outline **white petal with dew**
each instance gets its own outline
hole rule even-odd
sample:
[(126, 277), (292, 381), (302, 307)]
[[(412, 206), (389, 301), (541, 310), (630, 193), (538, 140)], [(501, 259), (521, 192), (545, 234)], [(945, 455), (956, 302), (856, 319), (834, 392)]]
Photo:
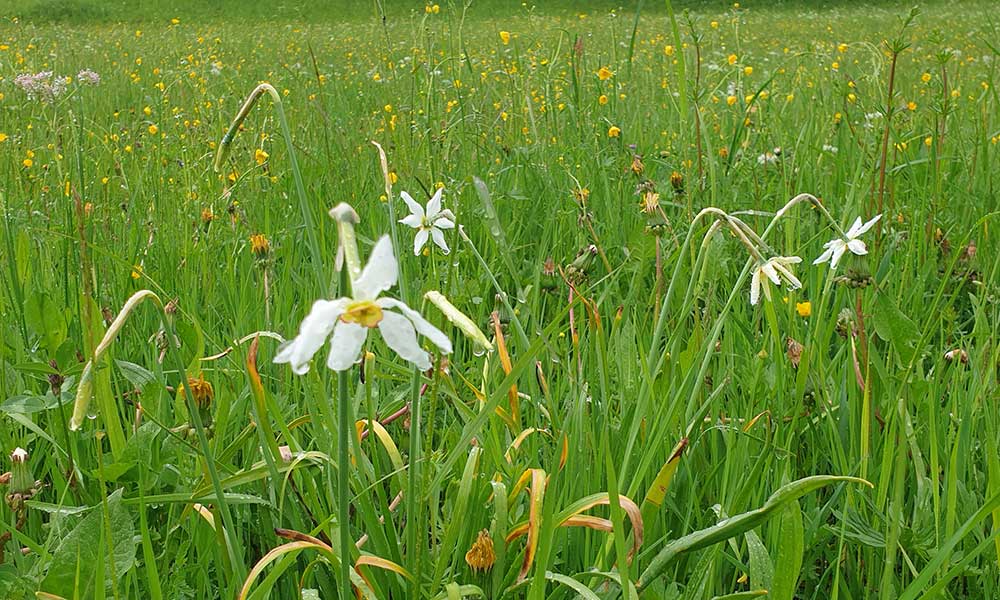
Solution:
[(422, 225), (423, 221), (423, 217), (415, 214), (411, 214), (398, 221), (400, 223), (408, 226), (412, 228), (418, 228)]
[(449, 254), (450, 250), (446, 242), (444, 235), (442, 231), (436, 227), (432, 227), (430, 231), (434, 243), (442, 250), (444, 254)]
[(776, 285), (780, 285), (781, 282), (773, 261), (767, 261), (760, 267), (760, 271), (769, 279)]
[(818, 265), (825, 262), (829, 261), (832, 257), (834, 252), (832, 245), (828, 242), (824, 247), (826, 248), (824, 252), (815, 260), (813, 262), (814, 265)]
[(431, 220), (439, 214), (441, 210), (443, 187), (437, 189), (427, 204), (426, 213), (427, 218)]
[(411, 213), (411, 214), (416, 215), (422, 219), (425, 215), (423, 207), (410, 196), (406, 191), (401, 191), (400, 195), (404, 202), (407, 206)]
[(847, 247), (850, 251), (856, 255), (862, 256), (867, 254), (867, 249), (866, 244), (862, 241), (857, 239), (853, 239), (847, 243)]
[(348, 303), (348, 299), (342, 298), (333, 301), (317, 300), (313, 305), (309, 313), (302, 322), (299, 329), (299, 334), (292, 340), (282, 345), (272, 362), (279, 363), (290, 363), (293, 372), (300, 375), (309, 371), (309, 362), (329, 336)]
[(369, 257), (368, 262), (358, 279), (353, 282), (352, 289), (356, 299), (365, 300), (373, 300), (382, 292), (389, 289), (396, 284), (398, 277), (398, 265), (394, 254), (390, 237), (383, 235), (376, 243)]
[(419, 255), (422, 249), (428, 240), (429, 234), (427, 229), (420, 229), (416, 234), (414, 240), (414, 255)]
[(831, 260), (831, 269), (835, 269), (840, 260), (847, 249), (847, 244), (842, 240), (836, 240), (837, 244), (832, 247), (833, 254)]
[[(854, 237), (860, 236), (868, 231), (880, 220), (882, 215), (878, 214), (859, 228)], [(860, 221), (860, 217), (858, 220)]]
[(367, 328), (356, 323), (346, 323), (342, 322), (337, 324), (330, 341), (330, 352), (327, 362), (327, 367), (335, 371), (343, 371), (348, 369), (357, 361), (363, 344), (367, 336)]
[(855, 221), (845, 234), (848, 239), (853, 239), (862, 233), (863, 223), (861, 217), (857, 217)]
[(414, 364), (421, 370), (428, 370), (431, 366), (429, 354), (421, 348), (417, 340), (414, 328), (409, 319), (400, 314), (387, 311), (383, 311), (383, 318), (378, 327), (387, 345), (402, 358)]
[(406, 318), (410, 320), (415, 327), (417, 332), (426, 337), (446, 354), (452, 352), (452, 343), (444, 333), (435, 327), (416, 311), (401, 301), (391, 298), (382, 298), (377, 302), (380, 307), (387, 308), (393, 308), (400, 311)]

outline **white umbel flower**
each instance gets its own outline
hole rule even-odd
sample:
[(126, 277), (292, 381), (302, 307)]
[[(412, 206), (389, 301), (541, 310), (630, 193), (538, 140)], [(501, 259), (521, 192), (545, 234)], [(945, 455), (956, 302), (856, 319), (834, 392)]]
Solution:
[(783, 279), (791, 289), (801, 289), (801, 283), (789, 269), (789, 265), (800, 263), (802, 258), (795, 256), (785, 257), (777, 256), (758, 264), (752, 275), (750, 298), (751, 305), (757, 305), (762, 289), (766, 299), (771, 300), (771, 294), (769, 281), (775, 285), (780, 286)]
[(880, 219), (882, 215), (880, 214), (863, 224), (861, 217), (857, 217), (856, 221), (846, 233), (844, 238), (839, 237), (824, 244), (824, 252), (812, 264), (819, 264), (829, 261), (831, 269), (835, 269), (842, 256), (849, 250), (854, 254), (860, 256), (867, 254), (867, 246), (858, 237), (870, 230)]
[(455, 228), (455, 218), (452, 212), (446, 209), (441, 210), (443, 188), (438, 188), (427, 204), (426, 209), (417, 202), (405, 191), (401, 192), (401, 196), (411, 213), (398, 222), (418, 230), (414, 240), (414, 254), (418, 255), (426, 244), (429, 238), (446, 254), (450, 252), (442, 230)]
[(369, 330), (377, 328), (388, 346), (402, 358), (423, 370), (431, 368), (430, 355), (417, 343), (417, 332), (427, 338), (444, 353), (452, 352), (452, 344), (445, 334), (425, 320), (419, 313), (397, 299), (379, 296), (397, 283), (398, 267), (389, 236), (382, 236), (377, 242), (364, 269), (352, 285), (353, 298), (344, 297), (333, 300), (317, 300), (301, 324), (297, 337), (281, 347), (275, 359), (274, 363), (289, 363), (296, 374), (308, 373), (310, 360), (329, 338), (330, 352), (327, 362), (328, 368), (337, 371), (348, 370), (358, 359)]

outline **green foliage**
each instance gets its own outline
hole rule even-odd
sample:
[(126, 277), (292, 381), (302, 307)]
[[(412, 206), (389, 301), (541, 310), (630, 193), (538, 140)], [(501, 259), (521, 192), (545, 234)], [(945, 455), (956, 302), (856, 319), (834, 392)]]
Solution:
[[(475, 0), (471, 2), (306, 2), (25, 0), (0, 21), (0, 406), (0, 476), (11, 470), (13, 449), (25, 448), (31, 489), (0, 504), (0, 598), (31, 598), (38, 590), (70, 598), (335, 598), (353, 584), (368, 598), (686, 598), (995, 598), (1000, 596), (1000, 472), (998, 190), (1000, 134), (995, 7), (987, 0), (924, 3), (918, 15), (896, 5), (855, 1), (748, 3)], [(374, 333), (363, 343), (362, 362), (337, 376), (324, 367), (331, 344), (325, 342), (303, 377), (272, 361), (318, 298), (340, 297), (348, 282), (335, 270), (341, 236), (327, 212), (342, 201), (354, 206), (360, 256), (383, 234), (393, 239), (402, 278), (387, 294), (405, 301), (450, 338), (455, 350), (432, 370), (417, 373)], [(449, 249), (415, 253), (401, 190), (424, 205), (438, 187), (457, 227), (443, 230)], [(85, 365), (125, 300), (149, 289), (165, 304), (135, 309), (90, 374), (93, 399), (68, 426)], [(757, 255), (787, 257), (801, 288), (771, 286), (772, 299), (748, 303)], [(810, 264), (859, 217), (868, 218), (885, 214), (835, 269)], [(27, 94), (17, 76), (48, 71), (71, 79), (53, 103)], [(264, 81), (256, 103), (233, 122), (249, 92)], [(76, 79), (83, 68), (101, 74), (96, 87)], [(493, 345), (465, 337), (479, 329)]]

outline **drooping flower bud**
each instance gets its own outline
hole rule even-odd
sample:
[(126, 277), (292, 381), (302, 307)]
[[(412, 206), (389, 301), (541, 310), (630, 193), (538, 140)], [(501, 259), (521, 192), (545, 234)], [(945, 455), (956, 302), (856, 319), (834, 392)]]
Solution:
[(22, 448), (18, 447), (11, 453), (10, 458), (12, 464), (10, 480), (8, 484), (8, 489), (10, 494), (20, 494), (22, 495), (30, 493), (34, 486), (35, 480), (28, 464), (28, 452)]

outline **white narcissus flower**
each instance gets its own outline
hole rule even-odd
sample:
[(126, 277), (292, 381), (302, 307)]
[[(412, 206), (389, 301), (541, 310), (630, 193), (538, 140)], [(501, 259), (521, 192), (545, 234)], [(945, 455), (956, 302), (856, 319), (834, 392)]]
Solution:
[(751, 305), (757, 305), (762, 288), (766, 299), (771, 300), (771, 294), (768, 280), (776, 285), (780, 286), (783, 279), (791, 289), (801, 289), (801, 283), (789, 269), (789, 265), (800, 263), (802, 258), (796, 256), (784, 257), (779, 256), (771, 258), (764, 262), (758, 264), (754, 271), (752, 276), (750, 298)]
[(426, 210), (405, 191), (401, 192), (401, 196), (411, 213), (398, 222), (418, 230), (414, 240), (414, 254), (418, 255), (430, 237), (437, 246), (447, 255), (450, 251), (444, 237), (442, 229), (450, 229), (455, 227), (455, 218), (451, 210), (441, 210), (443, 188), (438, 188), (427, 204)]
[(301, 375), (309, 371), (309, 362), (326, 340), (330, 339), (330, 352), (327, 362), (329, 368), (336, 371), (348, 370), (358, 359), (369, 329), (378, 329), (387, 345), (402, 358), (424, 371), (431, 367), (430, 356), (418, 343), (416, 333), (425, 336), (444, 353), (451, 353), (452, 345), (446, 335), (423, 318), (419, 313), (400, 301), (380, 294), (397, 284), (398, 268), (390, 239), (383, 235), (377, 242), (364, 269), (352, 284), (353, 298), (344, 297), (333, 300), (317, 300), (309, 313), (301, 323), (298, 336), (281, 347), (275, 359), (274, 363), (290, 363), (293, 371)]
[(879, 221), (882, 215), (879, 214), (864, 224), (859, 216), (843, 238), (839, 237), (824, 244), (824, 251), (813, 263), (814, 265), (829, 261), (831, 269), (835, 269), (842, 256), (849, 250), (856, 255), (861, 256), (867, 254), (867, 246), (858, 237), (865, 233)]

